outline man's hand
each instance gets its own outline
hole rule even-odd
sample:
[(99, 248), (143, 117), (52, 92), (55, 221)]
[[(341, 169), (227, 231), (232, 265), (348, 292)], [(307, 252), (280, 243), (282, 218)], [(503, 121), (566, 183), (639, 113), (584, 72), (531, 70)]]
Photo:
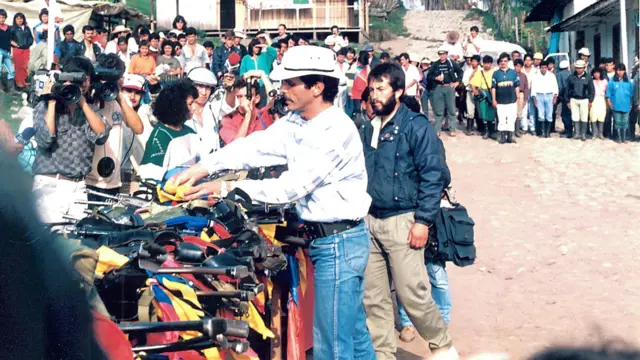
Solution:
[(557, 97), (554, 97), (553, 100), (553, 104), (554, 106), (557, 102)]
[(637, 108), (638, 111), (640, 111), (640, 105), (638, 105)]
[(155, 75), (149, 75), (145, 77), (147, 78), (146, 79), (150, 85), (156, 85), (159, 83), (160, 77), (159, 77)]
[(567, 102), (567, 108), (570, 109), (571, 109), (571, 105), (570, 102)]
[(494, 100), (492, 103), (493, 107), (496, 108), (497, 108), (498, 103), (496, 103), (498, 102)]
[(436, 81), (440, 81), (440, 82), (444, 81), (444, 76), (445, 75), (441, 74), (435, 78)]
[(456, 89), (459, 84), (459, 82), (453, 82), (455, 83), (451, 83), (449, 84), (451, 88)]
[(245, 97), (240, 101), (239, 108), (241, 108), (247, 114), (251, 113), (253, 110), (253, 103)]
[(54, 82), (50, 80), (48, 80), (45, 84), (42, 91), (41, 95), (46, 95), (51, 94), (52, 88), (54, 84)]
[(610, 108), (613, 109), (613, 105), (611, 101), (609, 100), (607, 100), (607, 103)]
[(255, 78), (263, 78), (261, 77), (265, 76), (265, 72), (262, 70), (249, 70), (251, 71), (247, 71), (243, 76), (244, 79)]
[(221, 188), (222, 181), (218, 180), (208, 182), (192, 187), (185, 192), (184, 197), (186, 201), (198, 199), (202, 197), (211, 195), (216, 196), (220, 196)]
[(588, 109), (591, 109), (592, 105), (591, 101), (588, 105)]
[(201, 164), (196, 164), (188, 169), (183, 171), (169, 179), (169, 182), (173, 183), (173, 186), (177, 187), (182, 185), (186, 185), (191, 186), (196, 182), (204, 177), (209, 175), (208, 170)]
[(429, 236), (429, 229), (427, 225), (415, 222), (411, 228), (409, 233), (408, 240), (410, 247), (414, 249), (420, 249), (425, 247), (427, 243)]
[(0, 120), (0, 146), (6, 151), (12, 153), (17, 152), (22, 150), (17, 145), (21, 145), (15, 143), (14, 139), (14, 135), (9, 126), (7, 122), (3, 120)]

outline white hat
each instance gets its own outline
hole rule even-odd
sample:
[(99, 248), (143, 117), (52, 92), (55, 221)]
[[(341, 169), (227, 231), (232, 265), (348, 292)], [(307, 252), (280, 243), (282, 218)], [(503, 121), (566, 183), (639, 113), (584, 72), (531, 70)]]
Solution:
[(217, 81), (215, 77), (211, 71), (205, 68), (200, 67), (196, 68), (188, 72), (188, 78), (195, 84), (203, 85), (205, 86), (214, 87), (217, 85)]
[(234, 28), (233, 33), (234, 31), (234, 36), (240, 38), (245, 39), (247, 37), (245, 33), (239, 28)]
[(131, 30), (123, 25), (117, 25), (112, 31), (111, 33), (113, 34), (115, 33), (126, 32), (130, 32)]
[(429, 57), (426, 56), (422, 58), (420, 62), (422, 63), (426, 63), (430, 64), (431, 63), (431, 59), (430, 61)]
[(144, 91), (144, 87), (146, 80), (143, 76), (139, 75), (131, 74), (125, 74), (124, 77), (124, 82), (122, 86), (122, 88), (137, 91)]
[(335, 78), (340, 79), (342, 75), (336, 66), (336, 54), (331, 50), (326, 48), (315, 46), (297, 46), (288, 50), (283, 56), (281, 66), (275, 68), (270, 75), (271, 80), (280, 81), (307, 75), (322, 75)]
[(579, 56), (580, 55), (589, 56), (591, 56), (590, 50), (588, 48), (584, 47), (578, 51)]
[(586, 63), (585, 61), (580, 59), (576, 61), (574, 66), (576, 67), (574, 68), (584, 68), (586, 67)]
[(443, 53), (448, 53), (449, 51), (449, 47), (444, 45), (441, 45), (438, 49), (438, 54)]
[(569, 68), (570, 64), (571, 63), (567, 60), (562, 60), (561, 62), (560, 60), (559, 68), (561, 69), (565, 69)]
[(465, 51), (464, 57), (467, 58), (472, 58), (474, 55), (475, 54), (469, 51), (467, 51), (466, 53)]

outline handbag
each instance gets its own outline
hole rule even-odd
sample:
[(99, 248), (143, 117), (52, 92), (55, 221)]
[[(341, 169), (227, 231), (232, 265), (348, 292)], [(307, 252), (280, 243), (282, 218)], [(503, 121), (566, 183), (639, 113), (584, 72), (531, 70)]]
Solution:
[(450, 201), (452, 207), (440, 207), (433, 227), (436, 229), (429, 235), (436, 235), (434, 241), (430, 241), (425, 254), (425, 258), (452, 262), (456, 265), (462, 267), (470, 265), (474, 263), (476, 258), (476, 248), (474, 244), (474, 227), (475, 223), (464, 206), (458, 203), (454, 203)]

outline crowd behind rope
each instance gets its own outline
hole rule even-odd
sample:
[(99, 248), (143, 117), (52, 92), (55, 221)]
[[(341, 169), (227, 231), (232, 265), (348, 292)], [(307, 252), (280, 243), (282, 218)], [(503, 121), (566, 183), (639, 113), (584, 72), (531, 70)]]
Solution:
[[(132, 193), (139, 178), (163, 181), (168, 170), (197, 164), (202, 158), (252, 134), (263, 131), (290, 114), (277, 110), (287, 103), (278, 94), (278, 88), (296, 85), (289, 79), (272, 79), (271, 74), (283, 70), (284, 55), (294, 47), (315, 45), (333, 50), (337, 92), (325, 97), (360, 129), (367, 156), (379, 156), (388, 149), (384, 143), (402, 130), (418, 134), (429, 126), (412, 122), (418, 113), (432, 118), (437, 136), (444, 130), (455, 137), (458, 122), (466, 123), (466, 135), (480, 132), (485, 139), (499, 138), (500, 143), (514, 143), (523, 132), (548, 138), (555, 129), (555, 115), (559, 107), (566, 136), (580, 139), (609, 137), (622, 142), (635, 135), (635, 112), (639, 107), (637, 74), (631, 79), (623, 65), (606, 58), (596, 67), (589, 63), (590, 52), (583, 48), (573, 65), (545, 60), (541, 54), (502, 53), (497, 59), (482, 54), (483, 42), (475, 26), (465, 40), (441, 45), (436, 61), (405, 52), (393, 58), (387, 53), (377, 54), (370, 44), (358, 52), (335, 25), (323, 43), (314, 44), (299, 35), (288, 33), (286, 24), (279, 25), (277, 35), (259, 31), (252, 40), (240, 29), (227, 31), (217, 49), (211, 41), (198, 44), (197, 31), (181, 16), (176, 16), (171, 31), (153, 32), (143, 25), (132, 30), (120, 25), (112, 31), (87, 25), (82, 27), (83, 41), (74, 40), (76, 29), (69, 25), (56, 30), (55, 65), (63, 73), (82, 73), (82, 80), (65, 82), (81, 89), (78, 102), (66, 103), (53, 95), (55, 81), (49, 81), (38, 99), (22, 112), (24, 120), (16, 137), (6, 144), (34, 177), (33, 189), (41, 219), (50, 223), (83, 218), (86, 207), (81, 201), (100, 200), (84, 192), (85, 188), (108, 194)], [(436, 348), (444, 349), (443, 358), (457, 358), (446, 328), (450, 320), (451, 298), (444, 261), (427, 258), (426, 269), (431, 285), (432, 300), (420, 299), (401, 289), (407, 304), (398, 304), (403, 327), (400, 340), (411, 341), (418, 332)], [(29, 74), (45, 67), (48, 31), (48, 9), (40, 11), (40, 23), (30, 31), (23, 14), (15, 14), (12, 28), (4, 24), (8, 14), (0, 9), (0, 54), (7, 73), (7, 91), (12, 94), (27, 87)], [(364, 302), (369, 318), (379, 317), (373, 336), (375, 351), (392, 357), (395, 352), (389, 342), (388, 314), (376, 313), (376, 296), (386, 302), (389, 294), (368, 284)], [(97, 67), (110, 67), (121, 74), (119, 95), (113, 99), (97, 99), (93, 91)], [(443, 158), (428, 171), (441, 173), (445, 188), (451, 178)], [(444, 155), (439, 138), (429, 139), (428, 154)], [(408, 128), (386, 127), (390, 119), (413, 124)], [(310, 89), (320, 83), (317, 78), (307, 78), (303, 88)], [(401, 158), (396, 165), (410, 167), (414, 163)], [(407, 267), (407, 273), (420, 275), (419, 267)], [(36, 136), (24, 140), (26, 129), (32, 129)], [(413, 230), (401, 228), (390, 230), (396, 235)], [(371, 219), (385, 220), (389, 214), (372, 215)], [(384, 231), (372, 232), (374, 237), (384, 238)], [(434, 161), (426, 153), (420, 163)], [(393, 275), (396, 284), (405, 279)], [(436, 189), (437, 203), (442, 189)]]

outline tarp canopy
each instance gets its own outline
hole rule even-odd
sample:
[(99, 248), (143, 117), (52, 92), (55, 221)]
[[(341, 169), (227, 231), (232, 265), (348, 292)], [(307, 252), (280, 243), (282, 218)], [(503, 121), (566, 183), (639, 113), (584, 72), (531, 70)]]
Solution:
[(264, 9), (262, 10), (271, 9), (294, 9), (313, 8), (313, 0), (247, 0), (247, 5), (249, 9)]
[[(93, 11), (100, 15), (107, 16), (116, 16), (128, 20), (133, 20), (139, 23), (149, 23), (149, 18), (135, 9), (127, 8), (123, 3), (112, 3), (97, 1), (63, 0), (57, 1), (63, 19), (62, 23), (58, 24), (61, 29), (68, 24), (73, 25), (76, 30), (75, 40), (82, 40), (81, 27), (89, 23)], [(11, 24), (14, 15), (18, 12), (24, 13), (27, 19), (27, 23), (32, 27), (39, 23), (39, 16), (40, 10), (46, 6), (45, 0), (38, 0), (25, 2), (20, 0), (12, 1), (0, 1), (0, 8), (6, 9), (8, 16), (7, 23)], [(54, 23), (52, 18), (49, 23)]]
[(482, 56), (486, 55), (490, 55), (496, 59), (501, 53), (505, 52), (511, 55), (512, 51), (517, 51), (522, 54), (527, 54), (524, 48), (517, 44), (501, 41), (487, 40), (483, 40), (480, 52)]
[(620, 4), (618, 0), (600, 0), (577, 13), (550, 27), (548, 31), (551, 32), (556, 32), (577, 31), (595, 27), (607, 21), (609, 16), (612, 15), (619, 14)]

